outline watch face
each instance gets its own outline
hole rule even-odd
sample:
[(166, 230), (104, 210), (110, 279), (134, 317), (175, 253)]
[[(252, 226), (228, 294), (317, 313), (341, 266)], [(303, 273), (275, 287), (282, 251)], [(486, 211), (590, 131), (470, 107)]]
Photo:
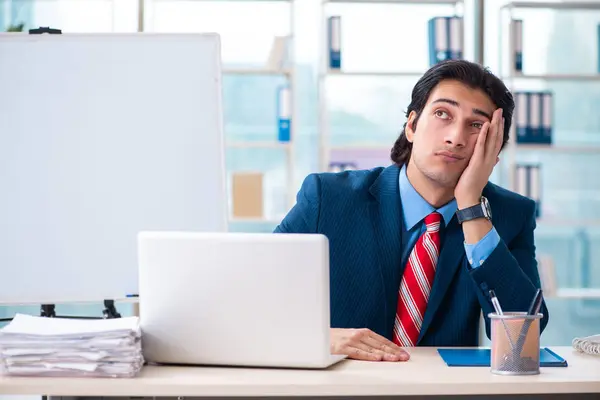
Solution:
[(487, 199), (487, 198), (482, 196), (482, 207), (484, 214), (486, 218), (491, 219), (492, 217), (492, 215), (491, 208)]

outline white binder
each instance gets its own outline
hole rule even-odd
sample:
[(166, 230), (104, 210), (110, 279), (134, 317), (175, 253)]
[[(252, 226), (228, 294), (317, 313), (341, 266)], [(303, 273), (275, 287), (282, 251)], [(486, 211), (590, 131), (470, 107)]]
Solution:
[(553, 114), (553, 96), (551, 92), (544, 92), (542, 95), (542, 125), (541, 140), (543, 143), (550, 144), (552, 143), (552, 136)]

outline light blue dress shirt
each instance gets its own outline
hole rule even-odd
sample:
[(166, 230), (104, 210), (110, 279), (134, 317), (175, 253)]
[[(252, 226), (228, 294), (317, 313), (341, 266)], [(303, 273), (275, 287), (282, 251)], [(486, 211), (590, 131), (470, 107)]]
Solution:
[[(435, 211), (440, 213), (444, 221), (444, 226), (447, 226), (457, 209), (456, 199), (437, 209), (430, 205), (414, 188), (408, 179), (406, 173), (406, 167), (403, 166), (399, 175), (399, 189), (403, 213), (404, 223), (404, 231), (402, 235), (402, 262), (406, 263), (411, 250), (418, 239), (426, 229), (424, 222), (424, 218), (431, 213)], [(478, 267), (483, 263), (496, 247), (500, 239), (498, 234), (493, 226), (492, 229), (478, 242), (474, 244), (465, 244), (465, 251), (469, 262), (472, 267)]]

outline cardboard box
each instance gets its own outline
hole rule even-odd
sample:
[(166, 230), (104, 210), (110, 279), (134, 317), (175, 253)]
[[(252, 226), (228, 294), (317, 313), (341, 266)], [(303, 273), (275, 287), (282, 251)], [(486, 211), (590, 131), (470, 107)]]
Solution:
[(259, 172), (239, 172), (232, 174), (233, 217), (238, 218), (263, 218), (263, 174)]

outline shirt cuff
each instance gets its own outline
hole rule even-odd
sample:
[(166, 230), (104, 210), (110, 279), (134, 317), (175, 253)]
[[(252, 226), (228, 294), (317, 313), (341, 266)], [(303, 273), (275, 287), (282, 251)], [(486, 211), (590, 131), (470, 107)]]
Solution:
[(470, 265), (474, 268), (478, 267), (483, 264), (496, 247), (500, 240), (500, 238), (494, 226), (492, 229), (478, 242), (474, 244), (464, 244), (465, 249), (468, 261)]

